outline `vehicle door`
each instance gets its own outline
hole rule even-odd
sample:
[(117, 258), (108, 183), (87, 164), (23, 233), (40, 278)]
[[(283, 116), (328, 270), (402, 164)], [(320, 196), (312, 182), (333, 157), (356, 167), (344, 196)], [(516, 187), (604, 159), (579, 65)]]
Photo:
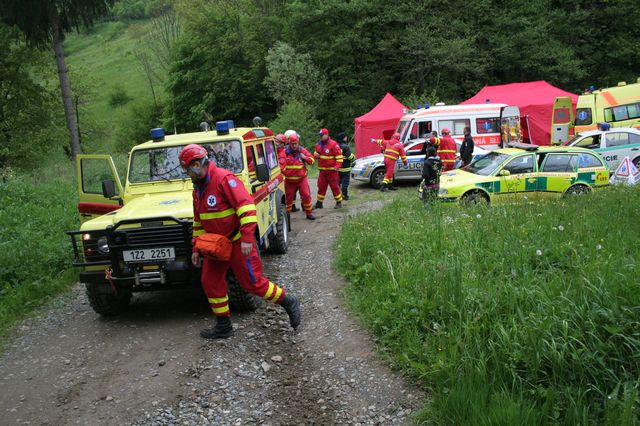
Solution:
[(506, 162), (504, 166), (497, 171), (496, 175), (499, 179), (500, 184), (499, 189), (494, 195), (497, 201), (518, 201), (524, 199), (531, 199), (535, 197), (537, 189), (537, 170), (535, 158), (535, 154), (530, 153), (515, 156)]
[(604, 139), (602, 148), (598, 151), (603, 157), (608, 164), (611, 170), (615, 171), (625, 157), (628, 157), (633, 160), (640, 155), (640, 135), (622, 131), (609, 131), (604, 134)]
[(522, 142), (522, 138), (520, 126), (520, 112), (518, 106), (506, 106), (501, 108), (500, 116), (501, 136), (501, 146), (506, 147), (510, 144)]
[(81, 223), (94, 218), (118, 209), (122, 206), (122, 199), (123, 189), (115, 166), (112, 158), (108, 155), (90, 155), (85, 154), (76, 156), (76, 171), (79, 200), (78, 208)]
[(554, 102), (551, 129), (551, 145), (560, 144), (568, 139), (571, 133), (573, 133), (573, 126), (574, 118), (572, 101), (570, 97), (557, 97)]
[(576, 178), (578, 159), (577, 154), (571, 153), (547, 153), (541, 162), (540, 169), (538, 176), (538, 189), (540, 198), (551, 197), (556, 197), (562, 194), (575, 182)]
[(417, 180), (421, 179), (422, 173), (422, 168), (425, 155), (422, 151), (426, 142), (418, 142), (416, 143), (410, 144), (405, 147), (408, 164), (405, 167), (400, 158), (396, 164), (396, 177), (400, 179), (408, 179)]
[[(248, 168), (251, 190), (256, 208), (259, 233), (262, 237), (267, 231), (271, 222), (270, 211), (275, 215), (275, 211), (271, 208), (269, 203), (273, 201), (269, 195), (270, 179), (271, 171), (267, 162), (263, 141), (258, 140), (245, 145), (245, 150), (247, 158)], [(259, 167), (266, 167), (268, 171), (265, 180), (260, 180), (259, 171)]]

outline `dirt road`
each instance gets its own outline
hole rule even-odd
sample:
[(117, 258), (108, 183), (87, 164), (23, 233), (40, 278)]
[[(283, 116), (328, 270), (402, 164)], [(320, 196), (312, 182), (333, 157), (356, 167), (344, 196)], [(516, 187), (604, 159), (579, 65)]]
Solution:
[(46, 316), (30, 321), (21, 327), (21, 335), (12, 341), (0, 359), (0, 411), (3, 424), (365, 424), (410, 423), (409, 414), (419, 406), (423, 395), (380, 361), (371, 338), (344, 308), (340, 292), (345, 283), (331, 268), (333, 244), (345, 217), (360, 208), (370, 208), (376, 204), (366, 199), (372, 190), (360, 185), (352, 185), (353, 200), (343, 210), (334, 210), (331, 196), (315, 222), (306, 221), (302, 212), (293, 213), (289, 255), (264, 257), (266, 275), (300, 297), (303, 304), (303, 325), (297, 333), (291, 330), (282, 308), (265, 304), (255, 313), (233, 316), (235, 337), (222, 341), (205, 341), (198, 336), (199, 330), (213, 324), (213, 318), (200, 290), (184, 293), (168, 292), (134, 296), (131, 309), (114, 319), (101, 318), (91, 310), (80, 284)]

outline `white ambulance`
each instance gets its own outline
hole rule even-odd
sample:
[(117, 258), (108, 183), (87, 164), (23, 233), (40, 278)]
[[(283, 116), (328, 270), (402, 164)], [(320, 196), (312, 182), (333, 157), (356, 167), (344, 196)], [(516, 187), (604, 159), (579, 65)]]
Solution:
[(396, 130), (401, 136), (401, 141), (405, 143), (423, 141), (429, 137), (430, 133), (435, 129), (440, 136), (442, 128), (450, 128), (452, 137), (457, 141), (461, 141), (464, 137), (463, 131), (466, 126), (470, 128), (472, 137), (476, 146), (491, 150), (499, 147), (501, 132), (500, 116), (502, 108), (508, 105), (497, 103), (487, 103), (485, 104), (451, 105), (436, 104), (435, 106), (418, 109), (404, 115), (400, 120)]

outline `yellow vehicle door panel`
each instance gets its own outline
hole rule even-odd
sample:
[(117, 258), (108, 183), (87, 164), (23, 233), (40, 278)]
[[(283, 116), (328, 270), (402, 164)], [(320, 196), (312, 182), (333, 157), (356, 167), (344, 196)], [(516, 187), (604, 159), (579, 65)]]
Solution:
[[(78, 210), (79, 210), (81, 223), (120, 208), (123, 193), (123, 189), (115, 165), (110, 155), (88, 155), (84, 154), (76, 156), (76, 171), (79, 200)], [(116, 193), (116, 196), (111, 199), (107, 198), (103, 195), (103, 181), (113, 181)]]
[(551, 144), (560, 144), (568, 139), (573, 129), (574, 115), (572, 101), (570, 97), (557, 97), (554, 102), (551, 129)]

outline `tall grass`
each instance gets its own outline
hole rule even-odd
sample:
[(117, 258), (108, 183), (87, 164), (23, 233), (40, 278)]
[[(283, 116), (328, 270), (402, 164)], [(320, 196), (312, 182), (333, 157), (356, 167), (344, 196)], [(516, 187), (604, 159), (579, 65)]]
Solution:
[(57, 166), (48, 167), (35, 174), (18, 173), (6, 183), (0, 183), (0, 337), (5, 336), (18, 320), (27, 316), (35, 309), (50, 301), (53, 296), (68, 288), (76, 274), (71, 267), (72, 254), (69, 239), (63, 232), (78, 227), (77, 198), (74, 178), (69, 163), (63, 163)]
[(606, 191), (574, 199), (470, 209), (438, 205), (426, 211), (416, 198), (399, 199), (380, 210), (346, 222), (337, 245), (337, 268), (351, 281), (345, 292), (349, 303), (379, 337), (382, 346), (397, 365), (415, 377), (434, 396), (417, 418), (419, 422), (438, 424), (640, 424), (640, 284), (638, 263), (640, 226), (640, 188), (612, 188)]

